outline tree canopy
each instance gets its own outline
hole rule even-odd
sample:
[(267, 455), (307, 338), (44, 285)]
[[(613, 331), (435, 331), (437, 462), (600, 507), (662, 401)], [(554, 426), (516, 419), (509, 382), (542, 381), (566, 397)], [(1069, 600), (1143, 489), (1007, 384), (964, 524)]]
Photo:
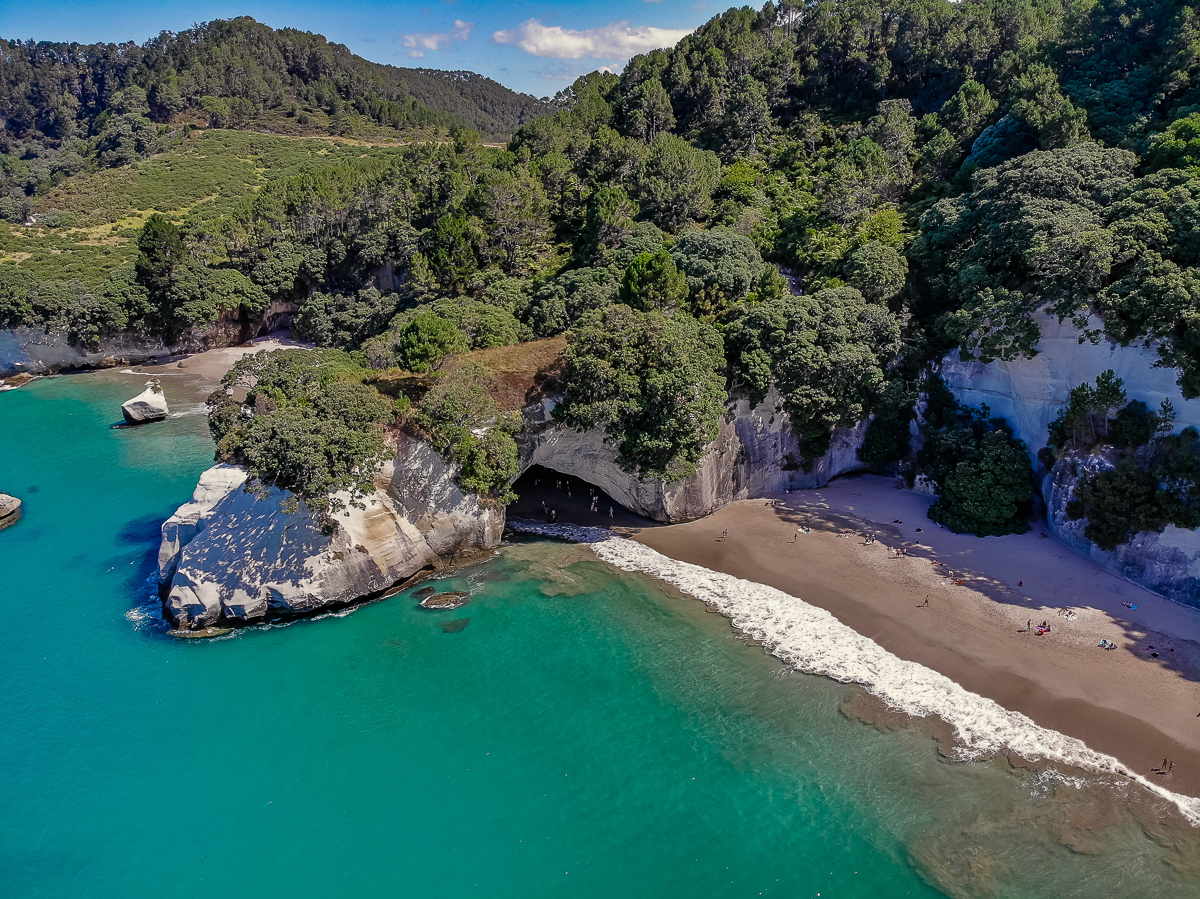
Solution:
[(662, 477), (672, 482), (690, 475), (708, 443), (716, 438), (726, 396), (722, 339), (714, 328), (685, 315), (664, 316), (658, 311), (640, 312), (618, 303), (589, 313), (568, 335), (564, 398), (555, 410), (555, 418), (579, 430), (599, 428), (616, 444), (620, 463), (643, 477)]

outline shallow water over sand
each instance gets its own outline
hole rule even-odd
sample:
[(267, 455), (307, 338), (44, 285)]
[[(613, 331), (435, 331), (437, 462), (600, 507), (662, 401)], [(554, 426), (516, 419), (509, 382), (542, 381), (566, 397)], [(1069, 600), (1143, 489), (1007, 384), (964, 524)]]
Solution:
[(1069, 772), (1015, 768), (1004, 758), (966, 764), (939, 755), (936, 731), (925, 725), (863, 724), (871, 709), (858, 688), (792, 672), (736, 635), (727, 621), (648, 578), (615, 571), (583, 547), (523, 542), (437, 586), (474, 591), (463, 610), (425, 611), (407, 593), (344, 615), (240, 632), (215, 641), (178, 641), (165, 636), (152, 583), (158, 524), (188, 495), (212, 452), (202, 415), (183, 416), (141, 429), (109, 430), (139, 378), (108, 373), (52, 379), (0, 395), (0, 489), (25, 501), (24, 519), (0, 534), (0, 564), (8, 613), (0, 638), (0, 762), (6, 823), (0, 841), (6, 896), (692, 896), (1194, 897), (1200, 894), (1199, 838), (1144, 791)]

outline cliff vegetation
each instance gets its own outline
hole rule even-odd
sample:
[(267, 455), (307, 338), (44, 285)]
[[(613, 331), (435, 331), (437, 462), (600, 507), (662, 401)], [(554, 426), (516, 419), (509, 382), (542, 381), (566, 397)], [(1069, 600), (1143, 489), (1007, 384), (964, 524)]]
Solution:
[[(67, 329), (79, 340), (133, 328), (171, 335), (218, 318), (296, 308), (295, 332), (364, 370), (343, 391), (394, 382), (408, 407), (352, 420), (365, 436), (405, 415), (464, 465), (463, 483), (505, 500), (512, 453), (484, 376), (461, 363), (463, 355), (518, 346), (537, 337), (566, 339), (556, 417), (574, 428), (603, 428), (629, 471), (674, 479), (689, 473), (716, 431), (730, 394), (756, 400), (775, 387), (809, 465), (828, 448), (832, 431), (874, 416), (861, 459), (876, 469), (928, 475), (941, 495), (933, 514), (948, 527), (986, 535), (1024, 528), (1032, 500), (1027, 450), (987, 409), (964, 409), (937, 399), (927, 366), (953, 349), (982, 360), (1006, 360), (1037, 353), (1035, 313), (1048, 311), (1129, 344), (1148, 342), (1177, 373), (1183, 396), (1200, 396), (1200, 20), (1183, 0), (772, 3), (724, 12), (674, 46), (632, 59), (620, 75), (597, 72), (580, 78), (549, 105), (511, 98), (502, 120), (516, 129), (503, 148), (460, 126), (404, 147), (288, 149), (208, 130), (200, 139), (174, 123), (194, 114), (208, 127), (243, 127), (257, 116), (317, 117), (343, 138), (366, 122), (372, 129), (458, 125), (495, 133), (497, 122), (473, 118), (431, 86), (440, 77), (373, 67), (319, 38), (237, 20), (166, 37), (122, 54), (10, 43), (2, 203), (63, 198), (36, 226), (40, 241), (69, 240), (106, 260), (87, 277), (67, 277), (10, 232), (2, 252), (0, 323)], [(163, 209), (168, 200), (114, 200), (112, 213), (82, 198), (149, 189), (210, 165), (228, 166), (230, 187), (217, 198), (183, 193), (189, 205)], [(221, 439), (267, 428), (274, 415), (318, 431), (336, 407), (289, 394)], [(372, 457), (340, 456), (327, 467), (330, 485)], [(226, 77), (234, 59), (249, 59), (251, 77), (237, 87)], [(99, 216), (130, 210), (114, 232), (93, 231)], [(924, 450), (913, 453), (911, 427), (920, 397)], [(218, 140), (230, 149), (203, 163), (194, 151)], [(89, 73), (113, 68), (104, 90)]]

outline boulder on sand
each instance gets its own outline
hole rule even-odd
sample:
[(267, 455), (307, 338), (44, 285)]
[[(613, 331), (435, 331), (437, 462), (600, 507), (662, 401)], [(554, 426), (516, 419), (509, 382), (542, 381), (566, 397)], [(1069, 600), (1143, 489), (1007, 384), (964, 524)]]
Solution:
[(131, 425), (160, 420), (167, 418), (169, 414), (169, 409), (159, 382), (157, 377), (146, 383), (146, 389), (139, 395), (122, 404), (122, 413), (126, 422)]
[(15, 522), (19, 514), (22, 504), (20, 500), (10, 495), (0, 493), (0, 529)]

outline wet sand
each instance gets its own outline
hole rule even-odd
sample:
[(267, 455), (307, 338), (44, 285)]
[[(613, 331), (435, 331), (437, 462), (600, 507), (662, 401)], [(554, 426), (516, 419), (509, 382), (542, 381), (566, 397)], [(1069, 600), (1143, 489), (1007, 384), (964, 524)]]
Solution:
[[(941, 672), (969, 690), (1026, 715), (1040, 725), (1080, 739), (1176, 793), (1200, 794), (1200, 610), (1184, 607), (1117, 578), (1043, 534), (1043, 527), (1024, 535), (984, 539), (942, 531), (925, 516), (931, 497), (896, 488), (892, 479), (866, 476), (840, 480), (823, 489), (733, 503), (704, 520), (642, 531), (634, 539), (670, 557), (778, 588), (824, 609), (896, 655)], [(1039, 637), (1026, 627), (1047, 620), (1051, 633)], [(1156, 773), (1164, 757), (1175, 763), (1169, 776)], [(1119, 647), (1109, 652), (1096, 646), (1104, 638)]]

